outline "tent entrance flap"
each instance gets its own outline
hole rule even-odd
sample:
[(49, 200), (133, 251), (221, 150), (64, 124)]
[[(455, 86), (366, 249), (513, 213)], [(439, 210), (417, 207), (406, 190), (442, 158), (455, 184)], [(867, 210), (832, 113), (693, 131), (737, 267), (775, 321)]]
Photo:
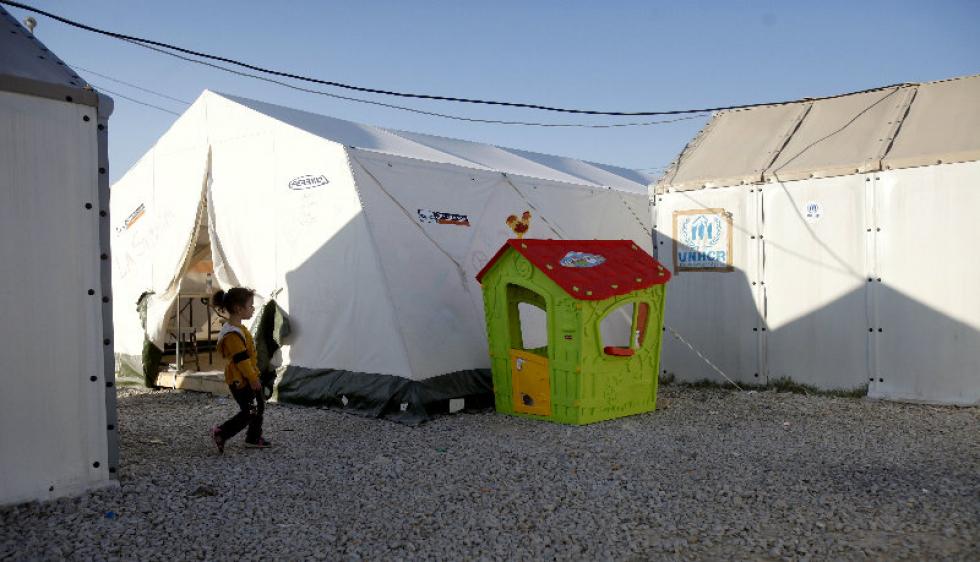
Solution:
[[(211, 296), (219, 284), (218, 279), (232, 277), (218, 252), (213, 251), (216, 246), (220, 249), (213, 226), (214, 211), (210, 196), (211, 182), (211, 155), (209, 151), (199, 193), (194, 222), (184, 245), (185, 249), (166, 290), (161, 294), (151, 296), (148, 308), (147, 336), (162, 354), (162, 363), (179, 372), (185, 370), (207, 371), (220, 370), (219, 360), (214, 353), (220, 318), (214, 313), (210, 303)], [(223, 275), (215, 276), (216, 268), (221, 268)]]
[(164, 356), (172, 354), (174, 367), (177, 372), (186, 370), (207, 371), (214, 370), (216, 341), (220, 326), (216, 325), (220, 319), (212, 310), (210, 303), (214, 288), (214, 266), (209, 225), (209, 209), (207, 197), (202, 198), (193, 237), (193, 246), (181, 275), (176, 281), (177, 289), (176, 299), (168, 315), (168, 339), (165, 343)]

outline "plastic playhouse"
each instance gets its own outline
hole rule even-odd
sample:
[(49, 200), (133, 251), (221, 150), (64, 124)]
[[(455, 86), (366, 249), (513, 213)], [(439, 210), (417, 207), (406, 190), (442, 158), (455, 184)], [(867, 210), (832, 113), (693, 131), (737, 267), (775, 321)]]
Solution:
[(580, 425), (655, 410), (662, 335), (665, 289), (671, 273), (632, 241), (510, 239), (476, 276), (482, 285), (497, 412)]

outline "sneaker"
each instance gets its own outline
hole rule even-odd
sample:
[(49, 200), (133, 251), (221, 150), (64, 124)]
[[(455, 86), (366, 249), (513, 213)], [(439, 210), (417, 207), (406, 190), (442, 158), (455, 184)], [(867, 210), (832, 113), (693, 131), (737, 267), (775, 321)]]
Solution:
[(264, 438), (260, 437), (257, 442), (252, 443), (246, 441), (245, 446), (247, 448), (268, 448), (272, 446), (271, 442)]
[(218, 450), (219, 454), (223, 453), (225, 441), (223, 437), (219, 426), (214, 426), (211, 430), (211, 435), (214, 442)]

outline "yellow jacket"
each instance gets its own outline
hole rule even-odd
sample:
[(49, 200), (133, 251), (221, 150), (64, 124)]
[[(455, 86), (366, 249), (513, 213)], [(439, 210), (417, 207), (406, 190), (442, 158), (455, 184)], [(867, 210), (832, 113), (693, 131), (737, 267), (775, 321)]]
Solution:
[(257, 365), (257, 355), (252, 336), (244, 326), (236, 326), (225, 322), (219, 334), (217, 348), (222, 357), (227, 361), (225, 369), (225, 377), (226, 383), (234, 388), (242, 388), (246, 385), (255, 386), (259, 384), (260, 377)]

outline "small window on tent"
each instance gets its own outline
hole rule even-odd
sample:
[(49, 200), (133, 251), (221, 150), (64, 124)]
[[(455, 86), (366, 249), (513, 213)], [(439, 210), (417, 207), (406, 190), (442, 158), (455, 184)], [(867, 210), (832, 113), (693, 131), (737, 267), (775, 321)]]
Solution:
[(617, 356), (632, 356), (636, 350), (643, 346), (649, 321), (650, 306), (644, 302), (629, 302), (618, 307), (609, 312), (600, 322), (600, 334), (603, 351), (606, 355)]

